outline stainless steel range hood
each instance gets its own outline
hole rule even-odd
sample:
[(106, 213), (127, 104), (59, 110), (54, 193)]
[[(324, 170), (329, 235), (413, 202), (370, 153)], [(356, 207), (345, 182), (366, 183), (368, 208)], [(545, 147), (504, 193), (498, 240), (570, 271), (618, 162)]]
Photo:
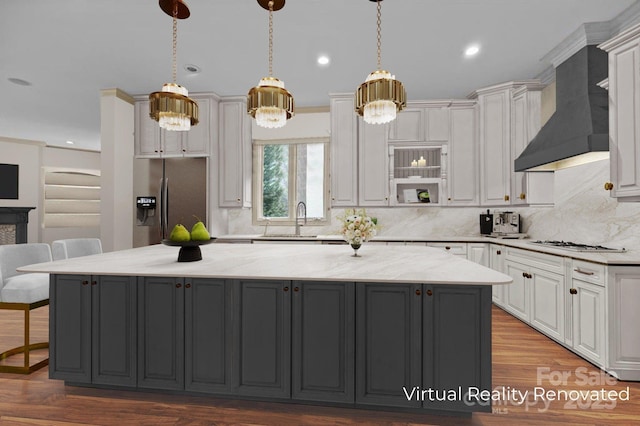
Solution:
[(608, 66), (607, 53), (594, 46), (586, 46), (580, 50), (556, 68), (556, 111), (513, 164), (515, 171), (549, 171), (604, 158), (608, 158), (609, 140), (608, 96), (606, 90), (596, 85), (608, 76)]

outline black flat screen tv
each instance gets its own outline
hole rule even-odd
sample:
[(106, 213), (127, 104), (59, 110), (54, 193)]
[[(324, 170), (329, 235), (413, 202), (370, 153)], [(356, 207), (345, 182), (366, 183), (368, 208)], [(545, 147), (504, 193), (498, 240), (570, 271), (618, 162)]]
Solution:
[(18, 186), (19, 166), (12, 164), (0, 164), (0, 199), (18, 199), (18, 193), (19, 195)]

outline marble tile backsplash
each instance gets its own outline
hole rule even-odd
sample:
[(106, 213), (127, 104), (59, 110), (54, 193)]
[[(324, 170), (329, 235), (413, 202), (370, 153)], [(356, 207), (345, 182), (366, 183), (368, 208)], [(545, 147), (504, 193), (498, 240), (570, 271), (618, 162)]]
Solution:
[[(640, 203), (620, 203), (610, 197), (608, 192), (603, 189), (603, 184), (609, 180), (609, 160), (605, 160), (557, 171), (554, 180), (555, 207), (526, 207), (509, 209), (521, 214), (523, 230), (534, 239), (555, 239), (630, 248), (640, 248)], [(473, 236), (479, 235), (479, 214), (487, 210), (480, 207), (461, 208), (457, 207), (405, 207), (383, 208), (367, 208), (369, 215), (377, 217), (381, 226), (380, 235), (399, 237), (412, 237), (439, 238)], [(264, 226), (252, 227), (251, 209), (231, 209), (228, 216), (229, 234), (260, 234), (264, 232)], [(302, 235), (333, 234), (338, 233), (339, 224), (335, 217), (344, 214), (344, 209), (332, 209), (331, 225), (302, 227)], [(269, 234), (293, 233), (293, 227), (275, 229), (272, 225)]]

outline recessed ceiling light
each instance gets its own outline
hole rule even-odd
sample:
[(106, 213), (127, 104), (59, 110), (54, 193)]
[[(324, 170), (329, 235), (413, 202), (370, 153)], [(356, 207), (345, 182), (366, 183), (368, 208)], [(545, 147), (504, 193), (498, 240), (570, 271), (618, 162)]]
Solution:
[(201, 71), (200, 67), (199, 67), (196, 65), (190, 64), (186, 64), (184, 67), (184, 69), (188, 72), (193, 74), (198, 73)]
[(470, 45), (465, 51), (465, 56), (469, 57), (474, 56), (479, 53), (480, 49), (478, 45)]
[(67, 140), (66, 143), (72, 145), (75, 143), (73, 141)]
[(329, 64), (330, 62), (330, 60), (328, 56), (324, 55), (320, 55), (317, 60), (317, 63), (322, 66), (325, 66)]
[(17, 85), (24, 86), (31, 86), (32, 84), (31, 82), (18, 78), (8, 78), (8, 81)]

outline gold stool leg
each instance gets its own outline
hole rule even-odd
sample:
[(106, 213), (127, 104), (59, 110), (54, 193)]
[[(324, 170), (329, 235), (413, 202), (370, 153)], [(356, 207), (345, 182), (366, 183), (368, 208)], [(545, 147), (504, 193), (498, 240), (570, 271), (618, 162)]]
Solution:
[(43, 306), (48, 305), (49, 299), (31, 304), (15, 303), (0, 303), (0, 308), (12, 310), (24, 310), (24, 342), (23, 346), (17, 347), (0, 353), (0, 361), (21, 353), (24, 353), (24, 363), (22, 367), (18, 366), (0, 365), (0, 372), (24, 374), (29, 374), (49, 364), (49, 357), (33, 365), (30, 365), (30, 351), (41, 349), (45, 349), (49, 347), (49, 342), (43, 342), (30, 344), (30, 310)]

